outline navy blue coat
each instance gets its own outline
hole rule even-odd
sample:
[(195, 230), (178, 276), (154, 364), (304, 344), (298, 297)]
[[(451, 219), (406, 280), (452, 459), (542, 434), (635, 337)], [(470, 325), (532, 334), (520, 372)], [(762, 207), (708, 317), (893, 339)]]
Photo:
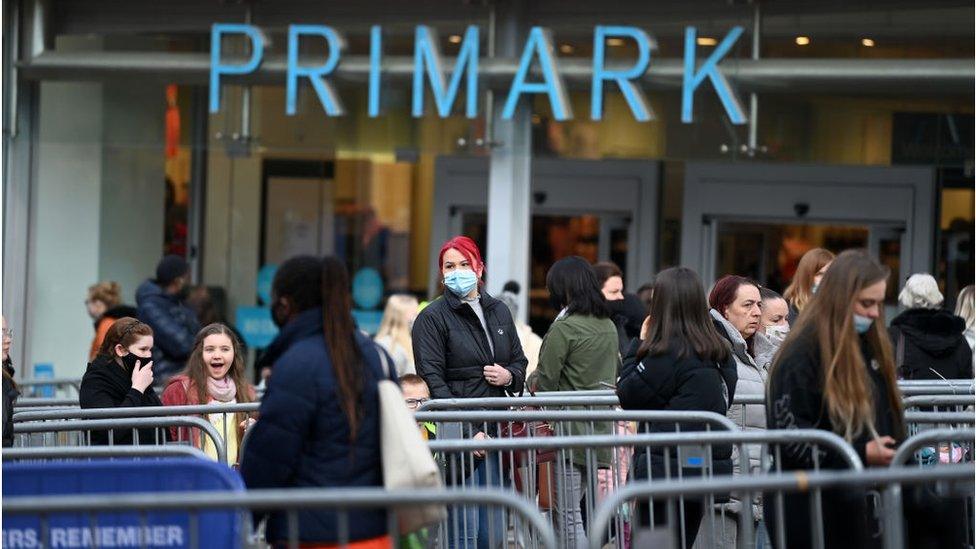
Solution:
[(138, 318), (152, 328), (154, 333), (153, 370), (157, 385), (164, 384), (168, 378), (182, 370), (193, 349), (195, 338), (201, 327), (194, 311), (182, 303), (178, 296), (166, 293), (161, 287), (151, 280), (146, 280), (138, 287), (136, 294)]
[[(273, 371), (261, 404), (259, 418), (248, 438), (241, 460), (241, 473), (248, 488), (333, 487), (383, 487), (377, 383), (383, 374), (377, 348), (369, 338), (356, 331), (355, 338), (365, 360), (363, 372), (362, 416), (354, 444), (350, 444), (350, 428), (339, 403), (336, 380), (322, 331), (322, 309), (314, 308), (303, 312), (285, 326), (268, 350)], [(300, 542), (336, 543), (338, 533), (337, 514), (330, 510), (302, 510), (298, 513)], [(387, 534), (387, 520), (385, 511), (354, 510), (349, 513), (349, 535), (352, 542)], [(287, 525), (284, 514), (273, 514), (268, 522), (267, 539), (271, 542), (287, 540)]]

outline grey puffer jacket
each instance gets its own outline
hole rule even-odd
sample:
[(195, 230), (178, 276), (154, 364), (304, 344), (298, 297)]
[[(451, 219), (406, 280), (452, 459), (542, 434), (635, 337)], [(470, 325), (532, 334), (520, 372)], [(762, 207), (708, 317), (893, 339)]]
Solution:
[[(717, 311), (713, 309), (709, 311), (720, 334), (728, 341), (736, 362), (738, 378), (736, 396), (764, 396), (769, 367), (760, 367), (748, 350), (747, 343), (737, 329)], [(727, 416), (743, 430), (766, 430), (765, 406), (761, 404), (755, 405), (731, 405)], [(760, 467), (761, 445), (748, 445), (750, 468), (755, 473)], [(735, 459), (735, 472), (739, 471), (738, 459)]]

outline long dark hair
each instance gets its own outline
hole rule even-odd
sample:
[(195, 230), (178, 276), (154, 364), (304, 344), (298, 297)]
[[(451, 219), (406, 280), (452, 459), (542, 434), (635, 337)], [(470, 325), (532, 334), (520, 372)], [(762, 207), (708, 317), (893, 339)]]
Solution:
[(548, 272), (546, 283), (552, 303), (557, 309), (567, 308), (567, 314), (576, 314), (592, 316), (600, 318), (610, 318), (611, 312), (607, 305), (593, 268), (584, 258), (577, 256), (571, 256), (556, 261)]
[(363, 383), (363, 357), (355, 339), (356, 326), (352, 316), (352, 307), (349, 277), (343, 261), (331, 256), (321, 259), (310, 256), (298, 256), (283, 262), (275, 277), (274, 292), (276, 299), (287, 296), (298, 312), (315, 307), (322, 307), (323, 335), (336, 379), (340, 406), (349, 424), (351, 440), (355, 440), (363, 414), (362, 405)]
[(730, 355), (729, 348), (719, 334), (709, 315), (703, 286), (700, 278), (695, 271), (684, 267), (673, 267), (658, 273), (653, 284), (653, 295), (650, 306), (651, 325), (647, 337), (642, 343), (638, 353), (639, 361), (647, 356), (660, 355), (673, 352), (680, 358), (694, 355), (704, 361), (726, 362)]

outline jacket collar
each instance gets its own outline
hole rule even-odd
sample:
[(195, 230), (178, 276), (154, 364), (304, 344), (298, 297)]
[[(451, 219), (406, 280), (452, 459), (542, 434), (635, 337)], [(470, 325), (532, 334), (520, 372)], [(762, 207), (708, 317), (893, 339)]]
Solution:
[(323, 322), (322, 318), (323, 312), (321, 307), (315, 307), (297, 314), (293, 319), (280, 329), (279, 334), (267, 348), (260, 362), (260, 367), (272, 366), (283, 353), (297, 341), (323, 332)]
[[(450, 290), (445, 290), (443, 293), (444, 298), (450, 307), (456, 311), (466, 304)], [(486, 310), (493, 308), (496, 304), (501, 303), (499, 300), (492, 297), (486, 291), (481, 290), (479, 300), (483, 309)]]

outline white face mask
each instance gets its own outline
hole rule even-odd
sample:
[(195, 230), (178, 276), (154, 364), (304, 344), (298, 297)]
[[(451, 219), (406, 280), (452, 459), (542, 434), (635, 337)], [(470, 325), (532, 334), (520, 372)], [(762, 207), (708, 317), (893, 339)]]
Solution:
[(772, 326), (766, 326), (765, 331), (766, 335), (772, 340), (780, 342), (784, 341), (788, 334), (790, 330), (790, 326), (784, 326), (774, 325)]

